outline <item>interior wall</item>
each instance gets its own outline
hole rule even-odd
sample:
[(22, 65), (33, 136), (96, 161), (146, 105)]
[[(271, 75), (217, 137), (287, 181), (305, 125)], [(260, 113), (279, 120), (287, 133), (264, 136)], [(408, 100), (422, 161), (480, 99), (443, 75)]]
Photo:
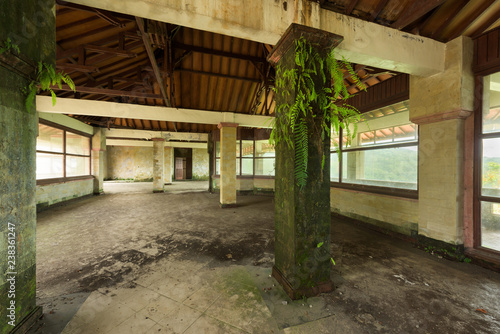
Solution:
[(418, 232), (419, 212), (418, 200), (369, 193), (337, 188), (331, 188), (331, 194), (330, 199), (332, 212), (337, 213), (352, 218), (386, 229), (410, 236)]
[[(246, 192), (250, 191), (255, 192), (273, 192), (275, 189), (275, 183), (274, 178), (237, 178), (236, 183), (236, 191), (242, 191)], [(220, 189), (220, 178), (213, 178), (213, 189), (217, 191)]]
[(114, 146), (107, 146), (107, 179), (114, 180), (152, 181), (153, 177), (153, 147), (136, 147)]
[(209, 155), (207, 149), (203, 148), (193, 148), (192, 151), (192, 180), (209, 180)]

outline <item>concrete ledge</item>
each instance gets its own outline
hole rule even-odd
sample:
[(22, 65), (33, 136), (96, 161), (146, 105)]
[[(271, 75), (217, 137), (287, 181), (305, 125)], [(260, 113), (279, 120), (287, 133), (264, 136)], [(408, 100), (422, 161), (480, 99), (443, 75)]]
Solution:
[(43, 310), (41, 306), (36, 306), (29, 314), (22, 319), (20, 323), (16, 325), (12, 331), (9, 333), (16, 334), (23, 334), (28, 332), (28, 331), (37, 321), (43, 314)]
[(316, 296), (322, 293), (326, 293), (330, 292), (334, 290), (334, 285), (332, 281), (322, 282), (318, 283), (315, 287), (305, 287), (297, 289), (294, 289), (290, 283), (286, 278), (274, 265), (272, 270), (272, 277), (274, 277), (283, 288), (289, 297), (293, 300), (297, 300), (302, 298), (307, 296), (307, 298)]
[(153, 193), (163, 193), (166, 191), (162, 190), (153, 190)]

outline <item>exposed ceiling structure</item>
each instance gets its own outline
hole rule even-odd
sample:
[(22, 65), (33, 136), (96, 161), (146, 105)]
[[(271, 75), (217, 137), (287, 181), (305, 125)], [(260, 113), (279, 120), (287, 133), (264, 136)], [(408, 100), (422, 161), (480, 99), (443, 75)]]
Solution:
[(461, 35), (475, 37), (500, 25), (500, 1), (492, 0), (320, 0), (320, 4), (323, 8), (400, 30), (427, 37), (443, 42), (447, 42)]
[[(56, 92), (58, 96), (80, 99), (110, 101), (122, 103), (181, 108), (270, 116), (274, 115), (274, 70), (265, 59), (272, 49), (271, 45), (106, 11), (65, 2), (58, 0), (56, 22), (57, 68), (70, 74), (76, 85), (76, 93), (66, 86)], [(500, 2), (488, 0), (467, 1), (459, 0), (342, 0), (338, 1), (322, 0), (320, 5), (327, 9), (446, 42), (460, 34), (475, 35), (500, 25)], [(136, 119), (72, 115), (77, 119), (95, 126), (115, 128), (207, 133), (215, 129), (215, 125)], [(352, 64), (363, 83), (370, 87), (399, 74), (359, 64)], [(352, 95), (359, 91), (349, 73), (345, 71), (344, 82)]]

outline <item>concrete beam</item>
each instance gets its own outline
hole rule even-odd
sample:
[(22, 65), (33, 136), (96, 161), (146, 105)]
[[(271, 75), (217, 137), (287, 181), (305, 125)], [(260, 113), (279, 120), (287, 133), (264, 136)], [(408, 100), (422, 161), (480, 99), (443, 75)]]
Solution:
[(428, 76), (444, 71), (444, 58), (445, 44), (426, 38), (333, 12), (322, 8), (317, 2), (306, 0), (288, 1), (285, 7), (281, 1), (269, 0), (246, 0), (243, 5), (242, 0), (223, 0), (219, 1), (189, 0), (68, 0), (70, 2), (184, 26), (274, 45), (292, 22), (324, 30), (344, 37), (344, 41), (338, 47), (338, 57), (345, 56), (352, 62), (420, 76)]
[(94, 129), (93, 127), (78, 120), (74, 118), (66, 116), (67, 115), (49, 113), (39, 112), (39, 118), (48, 121), (55, 123), (86, 133), (90, 135), (94, 135)]
[(169, 140), (194, 141), (208, 141), (208, 134), (202, 133), (196, 133), (155, 131), (142, 130), (124, 129), (111, 129), (109, 130), (105, 130), (106, 137), (121, 138), (144, 139), (159, 138), (163, 138), (168, 141)]
[[(106, 146), (117, 146), (140, 147), (153, 147), (153, 141), (128, 140), (114, 139), (106, 139)], [(207, 149), (207, 143), (202, 143), (180, 142), (165, 142), (164, 147), (185, 148), (196, 148)]]
[(237, 123), (243, 127), (272, 128), (271, 123), (274, 117), (212, 111), (189, 109), (180, 109), (169, 107), (137, 105), (111, 102), (64, 98), (58, 98), (55, 106), (52, 106), (51, 98), (46, 96), (37, 96), (36, 100), (37, 110), (41, 112), (65, 114), (108, 117), (119, 118), (139, 119), (203, 124), (218, 124), (222, 122)]

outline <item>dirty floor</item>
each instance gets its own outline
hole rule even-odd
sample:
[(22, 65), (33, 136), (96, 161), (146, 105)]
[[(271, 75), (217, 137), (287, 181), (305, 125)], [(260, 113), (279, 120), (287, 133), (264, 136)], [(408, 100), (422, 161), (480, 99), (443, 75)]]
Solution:
[(37, 301), (44, 309), (44, 316), (30, 333), (242, 333), (500, 333), (500, 274), (471, 264), (453, 262), (414, 248), (411, 244), (338, 220), (332, 220), (332, 255), (336, 262), (331, 274), (337, 288), (334, 292), (317, 297), (291, 302), (270, 276), (273, 261), (274, 209), (273, 198), (264, 196), (239, 196), (237, 209), (219, 209), (217, 195), (204, 192), (153, 194), (135, 189), (128, 183), (120, 193), (120, 185), (114, 184), (114, 193), (80, 200), (39, 213), (37, 227)]

